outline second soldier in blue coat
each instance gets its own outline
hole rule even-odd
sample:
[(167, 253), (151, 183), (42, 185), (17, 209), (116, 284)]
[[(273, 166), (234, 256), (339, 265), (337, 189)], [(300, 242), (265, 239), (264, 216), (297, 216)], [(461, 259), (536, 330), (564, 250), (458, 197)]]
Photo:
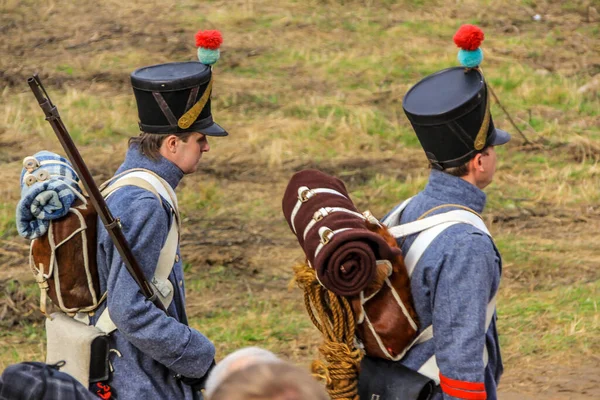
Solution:
[[(108, 382), (116, 399), (178, 399), (193, 400), (202, 398), (198, 387), (214, 362), (215, 348), (212, 342), (199, 331), (189, 326), (185, 308), (185, 292), (182, 261), (180, 255), (178, 235), (176, 235), (174, 257), (167, 259), (166, 281), (157, 280), (157, 264), (167, 246), (171, 228), (179, 223), (176, 198), (173, 193), (183, 176), (195, 172), (203, 153), (209, 151), (208, 136), (226, 136), (227, 132), (212, 120), (210, 96), (213, 83), (212, 64), (218, 57), (218, 50), (210, 48), (202, 51), (211, 56), (209, 62), (183, 62), (155, 65), (138, 69), (132, 73), (131, 80), (138, 107), (140, 135), (131, 139), (125, 161), (117, 171), (117, 175), (139, 173), (141, 168), (148, 182), (153, 182), (152, 175), (162, 180), (160, 197), (141, 187), (129, 185), (115, 191), (107, 199), (107, 203), (114, 216), (119, 218), (134, 255), (155, 291), (170, 300), (162, 300), (168, 311), (168, 315), (145, 298), (125, 267), (104, 226), (99, 223), (97, 261), (102, 292), (107, 291), (107, 300), (98, 310), (91, 322), (97, 324), (106, 307), (116, 330), (110, 333), (110, 352), (111, 374)], [(220, 33), (206, 30), (213, 42), (220, 45)]]
[[(420, 323), (420, 333), (432, 326), (432, 337), (413, 346), (400, 361), (402, 365), (433, 380), (437, 386), (432, 399), (496, 399), (498, 382), (503, 371), (496, 324), (495, 299), (501, 276), (501, 256), (485, 226), (481, 229), (467, 223), (454, 223), (443, 230), (428, 245), (412, 269), (411, 290)], [(423, 191), (391, 212), (383, 220), (386, 225), (393, 227), (454, 210), (466, 211), (483, 224), (479, 216), (486, 204), (486, 195), (482, 190), (491, 183), (496, 169), (496, 147), (510, 141), (510, 134), (495, 128), (490, 112), (490, 93), (482, 72), (478, 67), (480, 50), (476, 49), (465, 55), (475, 58), (475, 65), (447, 69), (427, 76), (410, 89), (403, 101), (403, 108), (415, 131), (432, 168), (428, 183)], [(417, 237), (418, 233), (397, 239), (407, 260)], [(471, 26), (468, 33), (484, 35), (477, 28)], [(373, 369), (379, 368), (376, 361)]]

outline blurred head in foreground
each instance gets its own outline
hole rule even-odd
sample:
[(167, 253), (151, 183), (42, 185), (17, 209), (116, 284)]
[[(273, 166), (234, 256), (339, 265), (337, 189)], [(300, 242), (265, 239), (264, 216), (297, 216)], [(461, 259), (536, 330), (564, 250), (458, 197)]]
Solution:
[(319, 383), (306, 371), (287, 363), (279, 363), (267, 363), (251, 365), (235, 372), (228, 376), (214, 391), (208, 400), (330, 400), (323, 386)]
[(284, 363), (275, 354), (267, 350), (256, 347), (246, 347), (238, 350), (228, 355), (220, 362), (216, 366), (211, 372), (207, 380), (205, 390), (206, 396), (209, 398), (218, 386), (233, 373), (237, 371), (252, 365), (268, 363)]

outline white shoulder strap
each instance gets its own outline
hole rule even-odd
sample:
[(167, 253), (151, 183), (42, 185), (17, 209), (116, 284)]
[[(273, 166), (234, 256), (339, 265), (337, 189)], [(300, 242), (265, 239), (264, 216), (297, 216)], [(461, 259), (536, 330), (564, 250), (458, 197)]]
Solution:
[(411, 277), (416, 266), (422, 256), (433, 241), (445, 230), (451, 226), (459, 223), (454, 221), (448, 221), (450, 222), (441, 223), (425, 230), (420, 233), (410, 247), (404, 259), (409, 277)]
[[(176, 261), (177, 248), (179, 240), (179, 218), (177, 198), (175, 193), (169, 184), (157, 175), (150, 171), (138, 169), (130, 172), (126, 171), (121, 175), (116, 177), (109, 186), (104, 186), (102, 193), (105, 197), (109, 196), (121, 187), (128, 186), (135, 186), (140, 187), (151, 192), (167, 201), (173, 213), (175, 219), (170, 228), (164, 245), (161, 250), (153, 278), (150, 282), (164, 306), (168, 309), (173, 299), (174, 289), (172, 284), (168, 279), (171, 272)], [(107, 334), (117, 329), (110, 318), (107, 307), (103, 312), (96, 323), (96, 327)]]
[(391, 227), (389, 229), (393, 236), (397, 238), (411, 235), (431, 228), (438, 225), (449, 222), (467, 223), (474, 226), (488, 235), (491, 235), (480, 217), (473, 213), (466, 210), (458, 209), (428, 217), (408, 223)]
[(398, 219), (399, 216), (413, 198), (414, 196), (407, 199), (394, 209), (380, 222), (388, 227), (391, 226), (397, 225), (401, 222)]
[(104, 310), (101, 314), (95, 325), (99, 330), (107, 334), (109, 334), (117, 329), (116, 325), (114, 323), (110, 317), (108, 307), (107, 305)]
[[(155, 173), (149, 170), (141, 168), (134, 168), (136, 169), (127, 170), (113, 177), (102, 184), (101, 184), (99, 188), (104, 196), (106, 197), (120, 187), (129, 185), (138, 186), (157, 194), (164, 198), (172, 209), (178, 213), (178, 204), (176, 194), (169, 184), (165, 180)], [(138, 185), (140, 179), (148, 183), (143, 185)]]
[(155, 189), (169, 204), (173, 210), (178, 210), (178, 206), (176, 194), (169, 184), (163, 179), (157, 175), (149, 171), (145, 170), (135, 170), (132, 172), (128, 173), (115, 181), (117, 182), (122, 179), (131, 177), (135, 177), (143, 179), (152, 185)]
[(404, 260), (409, 276), (410, 277), (419, 260), (431, 243), (447, 228), (458, 223), (466, 223), (471, 225), (482, 231), (491, 237), (491, 234), (480, 217), (473, 213), (465, 210), (455, 210), (439, 214), (409, 223), (389, 228), (393, 236), (397, 238), (419, 233), (419, 234), (409, 249)]
[(142, 178), (134, 177), (123, 177), (123, 179), (116, 180), (113, 184), (102, 189), (101, 192), (102, 195), (106, 200), (118, 190), (123, 187), (128, 186), (135, 186), (146, 190), (154, 194), (157, 199), (162, 203), (163, 202), (162, 198), (154, 186)]
[[(178, 231), (176, 223), (172, 223), (170, 230), (165, 243), (160, 253), (154, 277), (151, 282), (157, 295), (165, 307), (168, 308), (172, 302), (174, 292), (172, 283), (168, 279), (174, 265), (178, 239)], [(108, 307), (106, 307), (100, 316), (95, 325), (99, 329), (105, 333), (108, 334), (116, 330), (116, 326), (110, 317)]]
[(154, 276), (151, 281), (151, 283), (156, 290), (158, 296), (167, 309), (172, 301), (174, 292), (172, 283), (170, 282), (168, 278), (176, 262), (177, 247), (179, 240), (179, 232), (177, 223), (174, 221), (171, 225), (167, 238), (160, 252)]

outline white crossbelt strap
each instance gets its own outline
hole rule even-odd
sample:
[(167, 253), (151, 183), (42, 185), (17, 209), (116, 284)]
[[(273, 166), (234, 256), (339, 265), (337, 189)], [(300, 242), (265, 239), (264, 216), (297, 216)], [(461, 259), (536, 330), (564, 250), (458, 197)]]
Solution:
[(445, 213), (439, 214), (409, 223), (389, 228), (393, 236), (397, 238), (419, 233), (419, 234), (409, 249), (404, 260), (410, 278), (419, 260), (429, 246), (438, 235), (451, 226), (460, 223), (466, 223), (472, 225), (490, 236), (489, 231), (481, 219), (474, 213), (464, 210), (455, 210)]
[(172, 301), (174, 293), (173, 286), (168, 278), (171, 272), (175, 262), (179, 235), (177, 223), (174, 220), (170, 228), (167, 238), (160, 252), (154, 276), (151, 281), (152, 285), (157, 289), (157, 294), (163, 304), (168, 308)]
[(397, 225), (401, 222), (398, 219), (399, 215), (401, 214), (412, 199), (413, 197), (407, 199), (403, 202), (381, 221), (381, 223), (389, 227), (390, 226)]
[(459, 222), (471, 224), (479, 229), (489, 235), (489, 231), (481, 219), (473, 213), (466, 210), (459, 209), (435, 215), (408, 223), (389, 228), (390, 232), (397, 238), (411, 235), (428, 229), (440, 224), (450, 222)]
[(155, 173), (149, 170), (138, 168), (129, 170), (125, 171), (120, 174), (115, 176), (101, 185), (100, 189), (104, 197), (106, 198), (119, 188), (125, 186), (137, 186), (149, 191), (156, 195), (160, 195), (159, 200), (165, 199), (175, 214), (177, 219), (179, 220), (178, 204), (176, 194), (169, 184), (165, 180)]
[[(157, 175), (153, 173), (139, 170), (136, 170), (127, 174), (122, 177), (138, 177), (143, 179), (151, 184), (155, 189), (169, 204), (173, 210), (178, 210), (177, 198), (175, 193), (169, 184)], [(117, 181), (122, 179), (120, 177)]]
[[(460, 223), (467, 223), (477, 228), (491, 237), (491, 234), (479, 216), (466, 210), (455, 210), (444, 213), (438, 214), (409, 223), (390, 228), (391, 233), (397, 238), (419, 233), (417, 237), (409, 249), (404, 261), (410, 278), (423, 254), (432, 242), (445, 230), (451, 226)], [(418, 372), (430, 378), (439, 384), (439, 371), (434, 354), (421, 367)], [(405, 350), (404, 354), (414, 345), (423, 343), (433, 338), (433, 326), (426, 327), (410, 346)], [(488, 304), (486, 311), (485, 331), (487, 332), (495, 313), (496, 305), (496, 295)], [(411, 199), (407, 199), (383, 221), (384, 224), (400, 222), (395, 220)], [(488, 354), (486, 346), (484, 345), (483, 357), (484, 365), (488, 363)]]
[(440, 234), (446, 229), (453, 225), (459, 223), (453, 221), (452, 222), (442, 223), (424, 231), (419, 234), (407, 252), (405, 259), (405, 263), (409, 277), (411, 277), (414, 270), (421, 257), (429, 246), (435, 239)]
[(166, 308), (171, 304), (173, 297), (173, 288), (172, 284), (168, 279), (173, 267), (175, 260), (179, 235), (178, 225), (179, 221), (177, 198), (175, 193), (168, 183), (158, 176), (152, 173), (145, 171), (137, 170), (127, 174), (115, 183), (132, 178), (140, 178), (151, 184), (156, 190), (169, 204), (176, 219), (176, 223), (171, 224), (167, 238), (159, 256), (154, 276), (151, 281), (151, 283), (157, 291), (157, 295)]
[[(153, 278), (150, 282), (154, 288), (158, 297), (167, 309), (173, 300), (174, 290), (172, 283), (168, 279), (168, 278), (174, 266), (179, 238), (179, 218), (177, 198), (174, 191), (167, 182), (150, 171), (140, 170), (135, 170), (117, 177), (110, 186), (104, 188), (102, 191), (103, 196), (107, 198), (118, 189), (125, 186), (136, 186), (142, 188), (151, 192), (160, 199), (166, 200), (173, 212), (174, 220), (171, 226), (164, 245), (161, 250)], [(100, 316), (96, 324), (96, 327), (107, 334), (117, 329), (109, 315), (107, 306)]]
[(107, 306), (101, 314), (95, 325), (98, 329), (107, 334), (109, 334), (117, 329), (116, 325), (114, 323), (111, 319), (109, 313), (108, 308)]

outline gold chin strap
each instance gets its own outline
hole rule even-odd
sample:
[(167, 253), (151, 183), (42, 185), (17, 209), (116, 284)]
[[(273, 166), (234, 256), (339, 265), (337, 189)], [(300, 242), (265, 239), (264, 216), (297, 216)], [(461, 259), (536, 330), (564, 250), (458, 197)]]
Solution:
[(482, 124), (478, 133), (475, 139), (474, 146), (475, 150), (482, 150), (485, 145), (490, 121), (490, 97), (488, 92), (489, 90), (486, 83), (486, 106), (484, 118)]
[(186, 129), (190, 127), (196, 120), (209, 99), (211, 93), (213, 80), (212, 76), (206, 89), (201, 97), (184, 115), (179, 118), (178, 123), (179, 128)]
[[(489, 128), (490, 116), (490, 102), (489, 89), (484, 77), (484, 81), (486, 88), (486, 106), (484, 118), (482, 124), (474, 142), (474, 146), (475, 150), (482, 150), (485, 145), (487, 137), (487, 133)], [(474, 69), (479, 70), (483, 77), (483, 72), (479, 66)]]

